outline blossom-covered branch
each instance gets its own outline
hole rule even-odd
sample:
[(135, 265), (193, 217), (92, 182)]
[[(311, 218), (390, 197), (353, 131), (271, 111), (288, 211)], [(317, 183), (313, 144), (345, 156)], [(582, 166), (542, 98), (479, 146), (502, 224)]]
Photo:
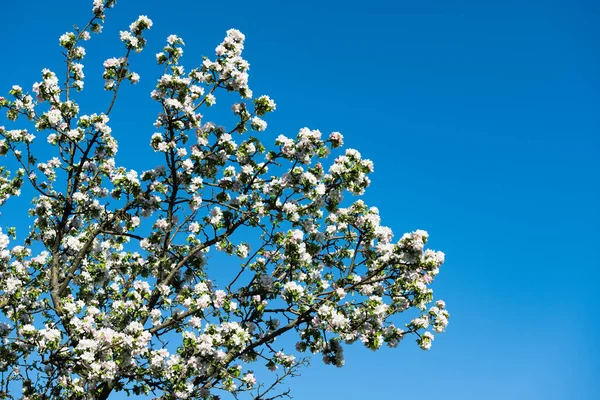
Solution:
[[(434, 299), (431, 285), (445, 259), (443, 253), (425, 249), (429, 234), (419, 229), (395, 239), (391, 229), (382, 225), (378, 210), (359, 199), (370, 183), (373, 164), (354, 149), (343, 149), (343, 137), (338, 131), (325, 135), (317, 129), (302, 128), (294, 135), (269, 138), (267, 116), (277, 108), (270, 96), (255, 96), (249, 86), (249, 63), (242, 57), (246, 36), (231, 28), (211, 59), (196, 60), (189, 72), (182, 66), (184, 40), (171, 34), (155, 59), (163, 70), (151, 95), (159, 112), (148, 140), (156, 155), (156, 167), (142, 172), (116, 162), (118, 143), (108, 118), (126, 81), (138, 83), (135, 55), (147, 46), (145, 34), (153, 22), (143, 15), (119, 34), (123, 48), (120, 57), (106, 58), (102, 78), (110, 99), (104, 111), (82, 116), (79, 103), (84, 101), (83, 42), (101, 31), (106, 11), (114, 7), (116, 0), (94, 0), (91, 18), (84, 28), (63, 34), (58, 40), (66, 60), (65, 76), (43, 68), (41, 81), (32, 85), (31, 93), (16, 85), (0, 101), (13, 130), (0, 125), (0, 155), (12, 158), (16, 171), (0, 168), (0, 206), (19, 194), (27, 181), (35, 191), (27, 223), (16, 228), (2, 227), (0, 241), (0, 398), (49, 399), (105, 399), (120, 391), (166, 399), (216, 399), (228, 392), (233, 398), (275, 399), (289, 395), (289, 391), (275, 392), (286, 377), (297, 376), (300, 367), (307, 364), (304, 353), (320, 354), (325, 364), (344, 366), (343, 347), (358, 341), (371, 350), (395, 346), (409, 336), (424, 350), (430, 349), (435, 334), (445, 331), (450, 316), (443, 301)], [(222, 125), (210, 121), (211, 107), (232, 97), (240, 98), (231, 107), (231, 118)], [(294, 338), (295, 348), (280, 347), (279, 337)], [(230, 256), (225, 263), (210, 255), (218, 252)], [(414, 309), (410, 318), (403, 312)]]

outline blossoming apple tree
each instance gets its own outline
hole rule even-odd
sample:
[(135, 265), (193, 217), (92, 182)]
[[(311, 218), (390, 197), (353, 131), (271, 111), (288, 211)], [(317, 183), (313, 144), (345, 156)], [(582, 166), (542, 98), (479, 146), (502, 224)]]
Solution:
[[(119, 391), (166, 399), (182, 398), (217, 399), (227, 394), (267, 400), (287, 395), (277, 386), (304, 364), (303, 352), (320, 353), (325, 364), (344, 365), (343, 346), (358, 341), (374, 351), (385, 345), (395, 348), (403, 339), (414, 338), (420, 347), (429, 350), (435, 333), (445, 331), (449, 315), (442, 300), (434, 303), (430, 286), (444, 259), (443, 253), (424, 249), (428, 236), (424, 231), (409, 232), (394, 242), (391, 229), (381, 225), (378, 210), (355, 198), (369, 186), (373, 164), (354, 149), (341, 150), (343, 135), (302, 128), (294, 137), (279, 136), (270, 144), (265, 144), (266, 115), (275, 110), (275, 102), (267, 96), (254, 96), (248, 85), (248, 62), (242, 58), (244, 34), (230, 29), (212, 59), (206, 58), (187, 73), (181, 63), (183, 40), (172, 34), (155, 60), (165, 69), (151, 95), (159, 111), (149, 143), (156, 154), (158, 167), (141, 172), (116, 164), (117, 143), (108, 119), (120, 89), (140, 79), (132, 69), (132, 56), (146, 47), (144, 32), (152, 27), (152, 21), (143, 15), (120, 33), (124, 56), (104, 61), (104, 89), (112, 93), (108, 107), (91, 115), (80, 115), (78, 101), (84, 86), (82, 43), (101, 30), (106, 11), (115, 5), (115, 0), (95, 0), (89, 24), (59, 37), (66, 63), (66, 74), (45, 70), (29, 92), (15, 85), (0, 102), (11, 128), (0, 126), (0, 153), (19, 167), (0, 169), (0, 204), (19, 194), (25, 184), (35, 193), (29, 213), (31, 227), (3, 227), (0, 236), (0, 398), (49, 399), (105, 399)], [(231, 107), (235, 123), (225, 128), (204, 118), (222, 91), (236, 93), (241, 100)], [(218, 267), (231, 271), (227, 280), (209, 275), (210, 254), (221, 252), (232, 257), (233, 262)], [(409, 308), (414, 318), (401, 318)], [(330, 152), (338, 156), (327, 162)]]

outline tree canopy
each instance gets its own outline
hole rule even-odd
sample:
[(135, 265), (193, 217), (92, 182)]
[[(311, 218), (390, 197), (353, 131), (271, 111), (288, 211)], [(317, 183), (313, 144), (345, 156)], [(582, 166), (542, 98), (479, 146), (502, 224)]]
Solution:
[[(429, 349), (436, 333), (445, 331), (449, 316), (443, 301), (435, 301), (430, 286), (444, 260), (444, 253), (424, 249), (429, 235), (421, 230), (405, 234), (394, 242), (392, 230), (381, 224), (378, 210), (359, 199), (369, 185), (373, 164), (354, 149), (343, 149), (343, 137), (338, 131), (327, 135), (315, 129), (301, 128), (297, 134), (268, 140), (266, 117), (277, 108), (270, 96), (254, 96), (248, 84), (249, 63), (242, 57), (245, 36), (231, 28), (211, 59), (194, 60), (195, 67), (186, 72), (181, 63), (184, 40), (172, 34), (155, 60), (164, 69), (151, 95), (157, 106), (155, 133), (147, 138), (156, 155), (156, 167), (142, 172), (116, 163), (118, 133), (113, 134), (109, 119), (120, 91), (141, 79), (134, 69), (134, 55), (146, 47), (145, 31), (152, 27), (152, 20), (142, 15), (120, 34), (124, 55), (104, 61), (104, 90), (113, 93), (107, 107), (90, 115), (80, 115), (80, 103), (84, 102), (83, 43), (102, 30), (106, 10), (115, 6), (116, 0), (95, 0), (89, 23), (59, 37), (66, 64), (66, 74), (45, 70), (29, 92), (15, 85), (6, 97), (0, 97), (0, 106), (6, 113), (6, 126), (0, 126), (0, 153), (18, 168), (1, 167), (0, 204), (19, 194), (25, 184), (35, 193), (23, 226), (1, 228), (0, 248), (0, 398), (49, 399), (104, 399), (119, 391), (165, 399), (216, 399), (229, 393), (238, 398), (270, 399), (288, 395), (279, 385), (307, 362), (303, 354), (319, 353), (326, 364), (344, 366), (343, 346), (358, 341), (371, 350), (397, 346), (403, 339), (413, 337), (422, 349)], [(235, 123), (228, 127), (210, 121), (208, 115), (222, 92), (230, 92), (240, 98), (230, 107)], [(215, 252), (232, 257), (215, 277), (209, 268)]]

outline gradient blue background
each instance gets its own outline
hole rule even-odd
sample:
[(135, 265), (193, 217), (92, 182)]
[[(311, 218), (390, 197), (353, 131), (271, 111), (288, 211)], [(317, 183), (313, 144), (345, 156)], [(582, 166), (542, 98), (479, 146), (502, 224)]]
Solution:
[[(250, 86), (256, 94), (270, 94), (277, 102), (277, 112), (271, 115), (265, 136), (292, 135), (303, 126), (344, 133), (347, 147), (357, 148), (376, 165), (365, 201), (380, 208), (384, 223), (399, 233), (420, 228), (430, 231), (432, 248), (445, 251), (448, 260), (435, 284), (436, 296), (446, 300), (452, 316), (447, 334), (437, 336), (431, 351), (423, 353), (413, 342), (374, 353), (356, 345), (347, 350), (346, 368), (325, 367), (317, 357), (301, 378), (288, 382), (296, 399), (433, 398), (456, 399), (600, 399), (600, 323), (595, 313), (598, 306), (599, 251), (600, 61), (600, 3), (591, 0), (535, 1), (313, 1), (296, 2), (231, 0), (227, 2), (119, 0), (116, 8), (109, 11), (104, 34), (87, 43), (86, 71), (89, 97), (81, 97), (82, 113), (101, 112), (109, 99), (100, 89), (101, 61), (123, 53), (117, 35), (142, 13), (154, 20), (146, 52), (133, 57), (132, 66), (143, 78), (138, 86), (125, 87), (111, 120), (115, 135), (120, 142), (119, 162), (133, 167), (145, 163), (156, 108), (147, 95), (160, 73), (153, 60), (168, 34), (177, 33), (187, 42), (183, 63), (190, 68), (200, 63), (201, 54), (211, 55), (227, 29), (235, 27), (247, 35), (245, 56), (251, 64)], [(57, 38), (75, 23), (83, 25), (91, 14), (91, 0), (45, 1), (3, 2), (0, 9), (0, 93), (6, 94), (13, 83), (29, 89), (43, 67), (64, 71)]]

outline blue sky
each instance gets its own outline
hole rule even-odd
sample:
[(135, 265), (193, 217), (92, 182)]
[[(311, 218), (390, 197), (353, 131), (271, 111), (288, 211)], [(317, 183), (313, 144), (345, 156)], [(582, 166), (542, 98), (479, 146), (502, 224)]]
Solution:
[[(153, 60), (169, 33), (179, 34), (187, 42), (183, 63), (190, 68), (200, 63), (203, 53), (210, 56), (228, 28), (239, 28), (247, 37), (245, 56), (251, 64), (250, 85), (256, 94), (268, 94), (277, 101), (277, 111), (270, 116), (266, 136), (293, 135), (303, 126), (344, 133), (347, 144), (375, 162), (375, 171), (365, 202), (379, 207), (384, 222), (398, 234), (420, 228), (429, 230), (431, 247), (445, 251), (447, 261), (435, 284), (436, 296), (446, 300), (452, 317), (447, 333), (437, 336), (431, 351), (424, 352), (411, 342), (375, 353), (358, 346), (347, 349), (346, 366), (340, 370), (322, 365), (317, 357), (301, 377), (289, 382), (296, 399), (412, 398), (420, 395), (449, 399), (600, 399), (600, 324), (593, 314), (599, 300), (600, 263), (594, 257), (599, 237), (600, 157), (600, 5), (592, 0), (534, 1), (351, 1), (257, 2), (121, 1), (109, 12), (105, 32), (88, 43), (85, 64), (91, 98), (81, 98), (82, 112), (101, 112), (107, 100), (98, 80), (103, 59), (122, 54), (117, 33), (142, 13), (154, 20), (146, 51), (134, 57), (131, 65), (143, 77), (139, 85), (125, 88), (112, 117), (114, 133), (120, 144), (120, 159), (131, 166), (144, 161), (156, 109), (147, 94), (160, 73)], [(57, 38), (75, 23), (83, 25), (91, 12), (91, 1), (33, 1), (4, 3), (0, 15), (1, 54), (0, 93), (6, 94), (13, 83), (29, 89), (44, 66), (57, 70), (63, 65)]]

